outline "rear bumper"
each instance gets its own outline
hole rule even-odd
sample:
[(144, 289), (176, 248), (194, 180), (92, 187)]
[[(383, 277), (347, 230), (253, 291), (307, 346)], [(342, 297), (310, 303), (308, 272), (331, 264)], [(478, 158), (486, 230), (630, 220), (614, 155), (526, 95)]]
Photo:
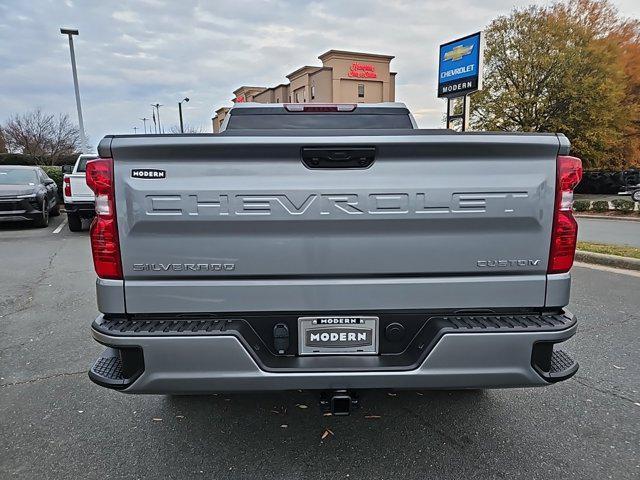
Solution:
[(233, 329), (208, 332), (204, 325), (201, 331), (189, 324), (189, 331), (165, 328), (146, 334), (143, 330), (156, 328), (126, 322), (112, 334), (102, 326), (105, 320), (100, 316), (91, 328), (94, 339), (109, 347), (90, 371), (90, 378), (98, 384), (131, 393), (205, 393), (227, 391), (247, 391), (305, 389), (365, 389), (374, 388), (439, 389), (494, 388), (542, 386), (571, 377), (578, 368), (577, 363), (558, 350), (553, 350), (553, 345), (565, 341), (575, 334), (577, 326), (574, 317), (565, 313), (566, 322), (550, 326), (543, 321), (521, 328), (499, 326), (487, 327), (491, 322), (485, 324), (463, 321), (464, 327), (442, 328), (429, 345), (421, 343), (422, 352), (417, 362), (405, 367), (375, 367), (378, 357), (341, 357), (342, 368), (335, 368), (323, 368), (326, 357), (307, 358), (295, 368), (279, 368), (277, 362), (269, 364), (265, 362), (264, 346), (256, 345), (253, 338)]
[(65, 209), (67, 213), (76, 214), (83, 218), (93, 218), (95, 215), (95, 202), (85, 202), (69, 203), (65, 202)]

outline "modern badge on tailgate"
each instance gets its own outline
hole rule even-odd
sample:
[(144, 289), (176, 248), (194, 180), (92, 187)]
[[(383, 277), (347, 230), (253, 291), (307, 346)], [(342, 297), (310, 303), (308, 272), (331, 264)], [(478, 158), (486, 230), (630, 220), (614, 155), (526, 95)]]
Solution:
[(162, 179), (166, 178), (166, 171), (159, 169), (131, 169), (131, 178), (154, 179)]

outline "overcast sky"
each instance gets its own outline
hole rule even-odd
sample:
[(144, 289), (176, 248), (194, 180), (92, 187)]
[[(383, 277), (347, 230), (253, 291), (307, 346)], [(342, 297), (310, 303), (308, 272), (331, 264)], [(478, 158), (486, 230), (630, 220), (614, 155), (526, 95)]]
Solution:
[[(87, 1), (0, 0), (0, 122), (12, 114), (40, 107), (46, 112), (70, 114), (77, 120), (67, 40), (58, 32), (61, 26), (76, 28), (81, 32), (75, 43), (85, 127), (93, 145), (107, 133), (133, 133), (133, 126), (142, 127), (141, 117), (151, 117), (151, 103), (161, 102), (161, 117), (167, 128), (178, 123), (177, 101), (186, 96), (191, 99), (184, 110), (185, 122), (210, 131), (213, 111), (221, 106), (229, 105), (233, 90), (242, 85), (273, 85), (287, 81), (285, 75), (304, 64), (319, 65), (318, 55), (330, 49), (363, 51), (393, 55), (392, 70), (397, 71), (396, 100), (405, 102), (414, 113), (421, 127), (440, 127), (444, 101), (436, 99), (437, 46), (441, 43), (482, 29), (495, 17), (532, 1), (509, 0), (407, 1), (393, 0), (267, 1), (220, 0), (199, 2), (186, 0)], [(640, 0), (615, 0), (623, 16), (640, 18)]]

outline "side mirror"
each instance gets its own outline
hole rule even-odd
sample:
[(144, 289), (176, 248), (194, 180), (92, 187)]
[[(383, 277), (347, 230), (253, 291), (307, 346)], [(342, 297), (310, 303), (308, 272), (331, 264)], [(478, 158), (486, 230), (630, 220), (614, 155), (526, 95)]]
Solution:
[(45, 185), (48, 185), (55, 184), (55, 181), (49, 178), (44, 181)]
[(62, 168), (62, 173), (65, 174), (71, 174), (73, 171), (74, 166), (72, 165), (63, 165)]

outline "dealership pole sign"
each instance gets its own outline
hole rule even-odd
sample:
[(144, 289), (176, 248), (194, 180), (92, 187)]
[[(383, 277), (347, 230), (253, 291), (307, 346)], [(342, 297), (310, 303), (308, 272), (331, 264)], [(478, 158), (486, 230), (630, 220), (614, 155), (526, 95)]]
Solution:
[[(446, 127), (451, 128), (452, 121), (459, 119), (462, 123), (461, 130), (466, 132), (469, 122), (470, 100), (468, 95), (482, 88), (482, 72), (483, 42), (482, 31), (474, 34), (440, 45), (439, 54), (438, 83), (438, 97), (447, 99), (447, 114)], [(454, 105), (458, 98), (462, 98), (462, 113), (455, 113)]]
[(482, 31), (441, 45), (440, 44), (438, 78), (438, 97), (459, 97), (481, 89), (482, 73)]

